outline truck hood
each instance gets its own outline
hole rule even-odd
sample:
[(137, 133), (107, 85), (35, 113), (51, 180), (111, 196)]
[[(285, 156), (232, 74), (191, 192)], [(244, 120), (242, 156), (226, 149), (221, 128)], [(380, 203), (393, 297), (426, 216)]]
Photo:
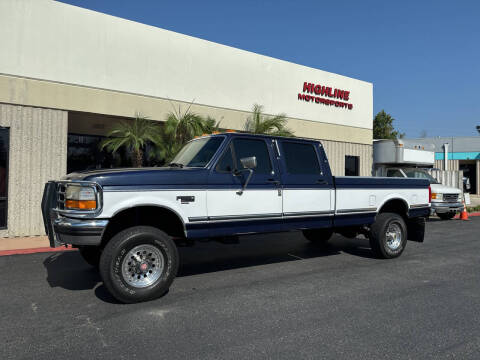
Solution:
[(461, 193), (461, 190), (457, 188), (443, 185), (441, 184), (431, 184), (431, 191), (434, 193), (441, 193), (443, 194), (445, 193), (456, 194), (454, 193), (459, 194)]
[(207, 184), (208, 169), (202, 168), (193, 168), (163, 167), (155, 167), (153, 168), (134, 168), (112, 169), (102, 169), (91, 171), (84, 171), (71, 173), (64, 177), (64, 180), (83, 181), (88, 181), (95, 182), (104, 187), (127, 186), (165, 185), (186, 185)]

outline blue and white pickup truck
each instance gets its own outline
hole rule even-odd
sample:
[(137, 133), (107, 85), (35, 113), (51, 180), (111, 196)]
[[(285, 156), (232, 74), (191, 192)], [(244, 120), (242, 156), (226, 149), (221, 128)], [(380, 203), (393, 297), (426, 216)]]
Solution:
[(50, 181), (45, 185), (42, 206), (45, 227), (52, 247), (67, 244), (77, 247), (87, 262), (98, 267), (105, 286), (117, 300), (127, 303), (143, 301), (159, 297), (165, 294), (175, 278), (179, 264), (177, 246), (194, 244), (196, 239), (219, 239), (225, 240), (245, 234), (301, 230), (306, 238), (316, 244), (326, 243), (334, 232), (351, 238), (361, 234), (369, 238), (372, 249), (377, 256), (384, 258), (397, 258), (404, 250), (407, 240), (423, 241), (425, 221), (430, 212), (429, 181), (421, 179), (351, 177), (333, 177), (321, 142), (312, 140), (232, 133), (226, 133), (198, 138), (189, 142), (168, 166), (160, 168), (112, 169), (73, 173), (60, 181)]

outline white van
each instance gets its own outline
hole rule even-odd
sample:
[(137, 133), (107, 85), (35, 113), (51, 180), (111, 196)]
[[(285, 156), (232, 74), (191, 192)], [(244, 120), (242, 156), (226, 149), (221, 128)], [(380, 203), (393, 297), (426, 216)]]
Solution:
[(445, 220), (453, 218), (457, 212), (461, 211), (463, 207), (461, 196), (461, 190), (457, 188), (448, 186), (442, 185), (425, 170), (420, 168), (404, 167), (393, 167), (389, 168), (386, 168), (386, 177), (398, 177), (413, 178), (428, 179), (431, 185), (431, 214), (436, 213), (440, 218)]

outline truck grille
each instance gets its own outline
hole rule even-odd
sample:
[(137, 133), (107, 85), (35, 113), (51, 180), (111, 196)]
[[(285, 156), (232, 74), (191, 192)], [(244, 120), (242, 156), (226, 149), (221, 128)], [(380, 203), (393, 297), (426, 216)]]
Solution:
[(443, 200), (446, 202), (457, 202), (459, 197), (459, 194), (444, 194), (443, 196)]
[(58, 183), (57, 186), (57, 209), (62, 210), (66, 209), (65, 208), (65, 199), (66, 185), (62, 183)]

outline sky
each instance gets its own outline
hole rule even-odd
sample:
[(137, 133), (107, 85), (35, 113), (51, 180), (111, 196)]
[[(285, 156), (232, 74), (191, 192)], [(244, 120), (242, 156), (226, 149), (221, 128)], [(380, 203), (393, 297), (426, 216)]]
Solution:
[(480, 124), (480, 0), (432, 1), (340, 0), (334, 1), (244, 0), (240, 1), (198, 0), (169, 1), (163, 0), (61, 0), (63, 2), (204, 39), (269, 56), (370, 82), (374, 85), (374, 115), (383, 109), (395, 119), (394, 126), (408, 137), (419, 137), (423, 132), (430, 136), (478, 136), (475, 126)]

